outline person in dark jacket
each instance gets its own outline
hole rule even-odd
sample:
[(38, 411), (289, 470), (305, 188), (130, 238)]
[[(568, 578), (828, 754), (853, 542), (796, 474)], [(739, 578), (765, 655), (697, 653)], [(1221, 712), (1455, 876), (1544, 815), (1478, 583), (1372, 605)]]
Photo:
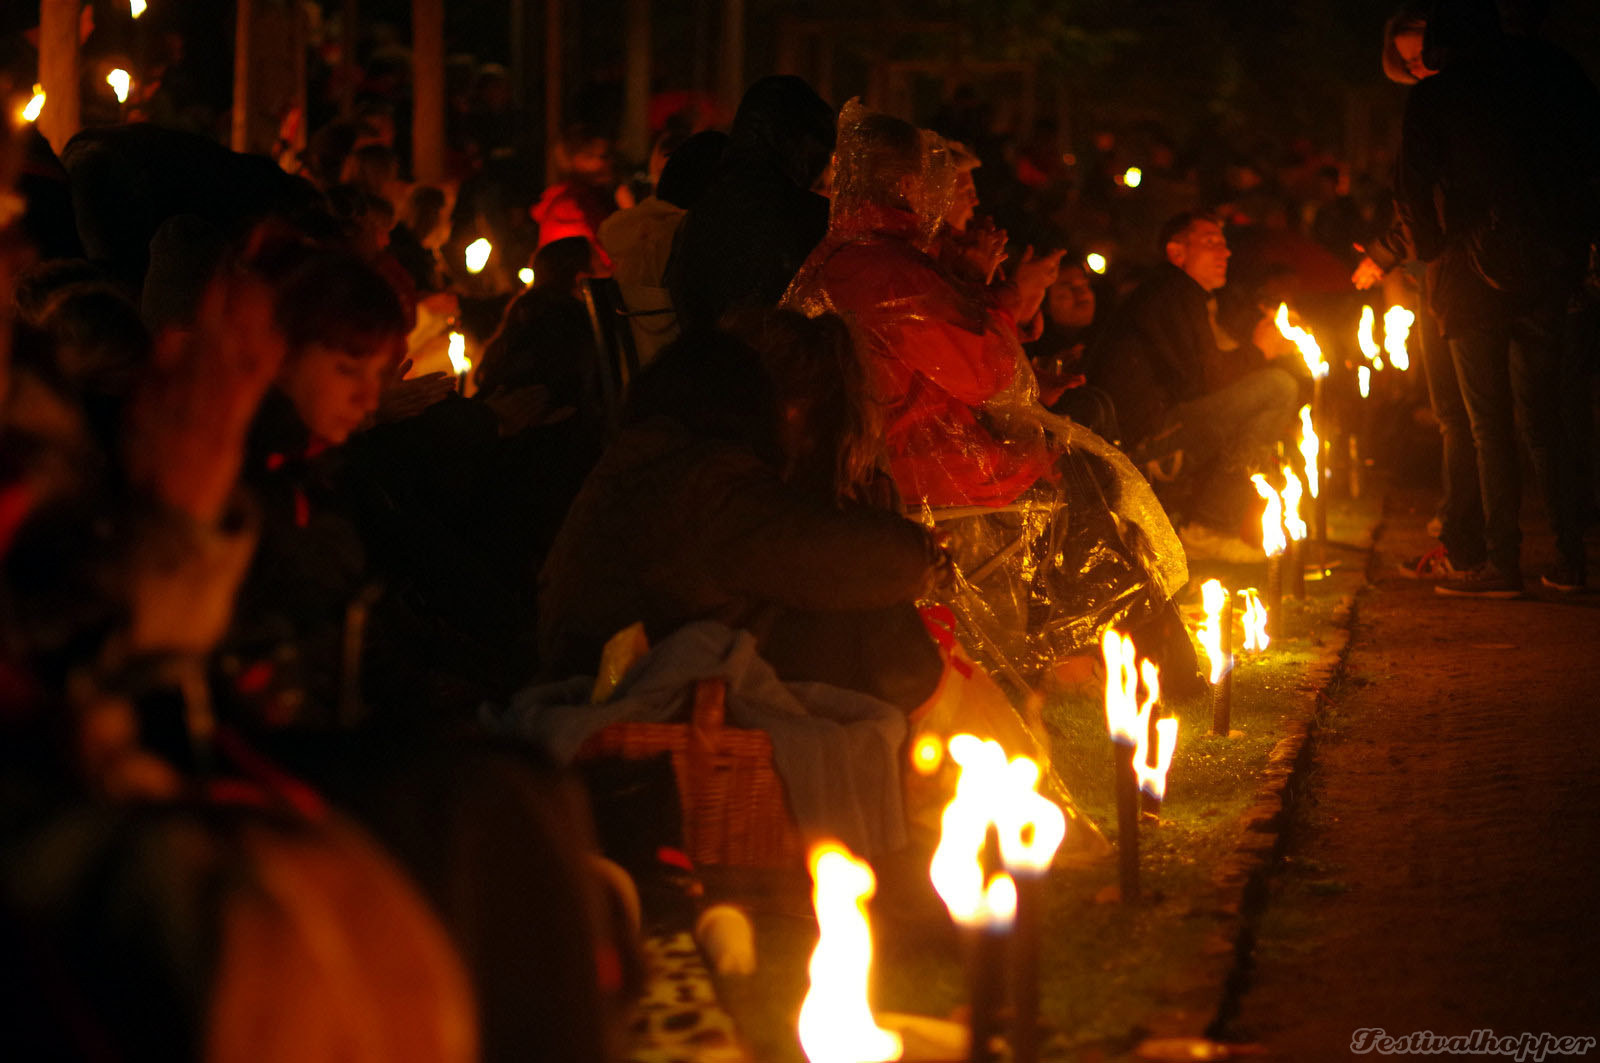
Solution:
[(1267, 360), (1276, 347), (1258, 349), (1229, 335), (1216, 320), (1216, 293), (1226, 282), (1229, 252), (1220, 222), (1208, 213), (1184, 213), (1166, 222), (1160, 238), (1166, 261), (1116, 310), (1085, 360), (1089, 381), (1111, 394), (1125, 447), (1161, 479), (1181, 474), (1188, 482), (1193, 503), (1180, 535), (1191, 556), (1244, 561), (1260, 557), (1238, 537), (1238, 526), (1248, 505), (1248, 465), (1262, 448), (1285, 436), (1293, 422), (1300, 386), (1295, 376)]
[(595, 673), (605, 641), (637, 621), (654, 643), (690, 621), (709, 619), (753, 632), (766, 659), (784, 680), (821, 681), (863, 691), (908, 709), (923, 703), (937, 685), (943, 664), (913, 605), (944, 569), (946, 556), (930, 530), (882, 509), (833, 500), (781, 474), (792, 461), (783, 443), (807, 436), (794, 430), (793, 418), (811, 416), (805, 405), (782, 400), (789, 390), (772, 378), (759, 353), (728, 334), (708, 332), (674, 341), (633, 383), (625, 430), (589, 476), (558, 535), (540, 579), (540, 662), (551, 677)]
[(1587, 386), (1577, 359), (1565, 357), (1560, 339), (1597, 230), (1596, 190), (1600, 181), (1600, 95), (1573, 59), (1544, 42), (1504, 35), (1495, 5), (1487, 0), (1456, 0), (1438, 4), (1427, 22), (1420, 62), (1438, 73), (1417, 83), (1407, 101), (1396, 179), (1396, 208), (1416, 257), (1427, 262), (1431, 308), (1449, 342), (1477, 450), (1488, 561), (1464, 576), (1435, 585), (1440, 594), (1511, 598), (1522, 592), (1518, 431), (1520, 421), (1556, 534), (1559, 562), (1543, 581), (1559, 591), (1579, 590), (1586, 584), (1581, 466), (1562, 416), (1562, 395)]
[(835, 140), (835, 112), (803, 80), (792, 76), (771, 76), (755, 82), (745, 94), (731, 128), (721, 174), (689, 212), (677, 233), (665, 277), (683, 333), (713, 327), (727, 310), (776, 307), (798, 269), (828, 230), (829, 201), (811, 190), (827, 168)]

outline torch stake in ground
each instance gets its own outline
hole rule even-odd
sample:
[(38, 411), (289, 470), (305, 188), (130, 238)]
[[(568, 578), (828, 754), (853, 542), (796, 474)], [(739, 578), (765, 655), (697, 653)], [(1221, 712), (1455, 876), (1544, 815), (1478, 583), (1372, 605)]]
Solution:
[(1234, 613), (1233, 596), (1228, 593), (1223, 601), (1219, 616), (1219, 654), (1222, 664), (1221, 674), (1212, 686), (1213, 733), (1224, 738), (1229, 735), (1231, 727), (1231, 709), (1234, 641), (1233, 634)]
[(1017, 891), (1017, 915), (1012, 942), (1012, 980), (1011, 993), (1012, 1013), (1011, 1058), (1014, 1063), (1037, 1063), (1039, 1056), (1039, 943), (1043, 930), (1044, 874), (1022, 872), (1014, 874)]
[(1140, 795), (1133, 763), (1135, 748), (1132, 744), (1113, 739), (1114, 781), (1118, 811), (1119, 880), (1122, 898), (1125, 902), (1138, 901), (1140, 892), (1138, 823), (1140, 810)]
[(1284, 567), (1286, 552), (1267, 557), (1267, 591), (1268, 629), (1270, 638), (1277, 640), (1283, 638), (1283, 611)]

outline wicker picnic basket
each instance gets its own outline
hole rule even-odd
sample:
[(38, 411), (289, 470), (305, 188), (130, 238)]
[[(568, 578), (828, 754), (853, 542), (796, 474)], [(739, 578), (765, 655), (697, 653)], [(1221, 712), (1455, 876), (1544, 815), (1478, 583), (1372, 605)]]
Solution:
[(725, 684), (720, 678), (696, 682), (687, 723), (619, 723), (606, 727), (587, 740), (578, 753), (579, 760), (606, 757), (641, 759), (669, 753), (679, 790), (687, 852), (694, 864), (789, 870), (804, 867), (804, 847), (773, 764), (771, 740), (764, 731), (725, 726)]

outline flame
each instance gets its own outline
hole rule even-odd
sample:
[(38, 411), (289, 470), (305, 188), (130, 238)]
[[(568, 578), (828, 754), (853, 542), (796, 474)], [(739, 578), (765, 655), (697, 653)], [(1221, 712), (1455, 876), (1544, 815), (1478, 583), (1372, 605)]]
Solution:
[(1066, 830), (1065, 816), (1054, 802), (1036, 791), (1042, 773), (1038, 764), (1028, 757), (1020, 756), (1010, 761), (1006, 769), (1004, 797), (999, 801), (995, 820), (1003, 863), (1010, 871), (1023, 874), (1038, 875), (1048, 871)]
[(147, 8), (147, 4), (146, 0), (130, 0), (130, 8), (132, 17), (136, 19), (143, 15)]
[(1358, 343), (1364, 357), (1370, 360), (1380, 357), (1380, 348), (1374, 336), (1375, 315), (1372, 306), (1363, 306), (1358, 333)]
[(1241, 612), (1244, 632), (1243, 645), (1248, 652), (1260, 652), (1266, 650), (1270, 644), (1267, 611), (1255, 588), (1248, 588), (1239, 593), (1245, 597), (1245, 609)]
[(1168, 773), (1173, 759), (1179, 726), (1178, 717), (1171, 716), (1156, 720), (1156, 765), (1147, 764), (1147, 752), (1143, 746), (1136, 753), (1134, 766), (1140, 789), (1158, 803), (1164, 800)]
[(1360, 396), (1364, 399), (1370, 397), (1371, 368), (1365, 365), (1357, 366), (1358, 380), (1358, 388)]
[(1313, 423), (1310, 404), (1301, 407), (1299, 417), (1301, 425), (1301, 434), (1298, 444), (1298, 449), (1304, 461), (1308, 489), (1313, 500), (1319, 496), (1320, 478), (1320, 456), (1321, 444)]
[(1097, 274), (1104, 274), (1107, 267), (1107, 261), (1105, 256), (1096, 252), (1092, 252), (1085, 256), (1085, 263), (1091, 271)]
[(476, 274), (481, 272), (487, 264), (493, 249), (489, 240), (485, 238), (479, 238), (468, 245), (465, 250), (465, 264), (469, 273)]
[(1106, 671), (1106, 689), (1105, 704), (1108, 728), (1114, 741), (1130, 745), (1135, 744), (1138, 712), (1136, 696), (1137, 689), (1136, 652), (1133, 641), (1108, 627), (1102, 639), (1102, 648)]
[(1278, 492), (1272, 488), (1262, 474), (1256, 473), (1250, 478), (1257, 492), (1267, 503), (1262, 517), (1263, 549), (1268, 557), (1274, 557), (1283, 553), (1287, 546), (1287, 541), (1284, 534), (1282, 501)]
[(921, 775), (931, 775), (942, 765), (944, 753), (944, 743), (939, 736), (932, 734), (924, 734), (914, 741), (911, 753), (911, 758), (914, 769)]
[(1126, 187), (1131, 188), (1138, 188), (1142, 182), (1142, 170), (1138, 167), (1130, 167), (1125, 172), (1123, 177)]
[(523, 267), (518, 272), (518, 280), (525, 286), (530, 286), (534, 283), (535, 277), (535, 273), (533, 269), (529, 267)]
[(1281, 493), (1284, 525), (1291, 541), (1299, 542), (1307, 537), (1308, 527), (1301, 515), (1301, 505), (1303, 494), (1302, 482), (1289, 465), (1283, 465), (1282, 470), (1285, 477), (1285, 487)]
[(810, 988), (799, 1013), (798, 1030), (800, 1043), (810, 1063), (886, 1063), (900, 1058), (903, 1049), (901, 1037), (876, 1025), (867, 994), (873, 947), (865, 903), (875, 892), (876, 882), (871, 868), (837, 843), (822, 843), (811, 850), (809, 862), (814, 884), (813, 899), (820, 935), (809, 964)]
[(1274, 322), (1281, 335), (1293, 342), (1300, 352), (1303, 360), (1314, 378), (1326, 377), (1331, 367), (1323, 356), (1319, 345), (1311, 332), (1290, 323), (1287, 303), (1280, 303)]
[(23, 107), (21, 113), (22, 120), (26, 122), (35, 122), (41, 114), (46, 98), (46, 94), (40, 84), (34, 84), (31, 98)]
[(472, 363), (465, 353), (465, 336), (461, 333), (453, 330), (449, 335), (448, 356), (452, 367), (452, 371), (459, 376), (471, 370)]
[(1006, 789), (1007, 761), (1000, 743), (966, 734), (951, 737), (948, 752), (961, 768), (954, 796), (942, 814), (940, 841), (930, 864), (930, 878), (954, 921), (963, 926), (1008, 929), (1015, 915), (1015, 889), (1008, 875), (997, 875), (986, 881), (983, 859), (991, 823), (996, 823)]
[(1231, 661), (1225, 660), (1222, 651), (1222, 632), (1221, 625), (1223, 604), (1226, 599), (1227, 592), (1216, 578), (1205, 582), (1202, 587), (1202, 600), (1206, 618), (1197, 631), (1197, 636), (1210, 662), (1210, 681), (1214, 684), (1220, 681), (1231, 665)]
[(106, 76), (106, 83), (111, 86), (119, 102), (125, 103), (129, 94), (131, 86), (131, 77), (126, 70), (119, 68), (113, 70)]
[(1415, 320), (1415, 314), (1404, 307), (1396, 305), (1389, 308), (1384, 314), (1384, 349), (1395, 368), (1403, 371), (1409, 369), (1409, 357), (1406, 345), (1410, 329)]

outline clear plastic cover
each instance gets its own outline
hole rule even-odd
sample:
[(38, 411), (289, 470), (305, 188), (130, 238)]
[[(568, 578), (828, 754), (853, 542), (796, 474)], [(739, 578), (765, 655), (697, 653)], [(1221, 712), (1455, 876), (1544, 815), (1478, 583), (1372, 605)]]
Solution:
[(1093, 648), (1106, 624), (1134, 625), (1149, 617), (1188, 580), (1184, 552), (1164, 511), (1142, 476), (1120, 451), (1087, 429), (1044, 409), (1014, 321), (993, 288), (960, 280), (928, 254), (954, 194), (958, 162), (944, 141), (850, 102), (841, 110), (829, 234), (801, 268), (785, 301), (808, 315), (836, 312), (852, 326), (871, 399), (882, 413), (882, 458), (911, 514), (948, 531), (961, 575), (951, 604), (960, 619), (962, 643), (1007, 685), (1030, 687), (1039, 672), (1064, 656)]

